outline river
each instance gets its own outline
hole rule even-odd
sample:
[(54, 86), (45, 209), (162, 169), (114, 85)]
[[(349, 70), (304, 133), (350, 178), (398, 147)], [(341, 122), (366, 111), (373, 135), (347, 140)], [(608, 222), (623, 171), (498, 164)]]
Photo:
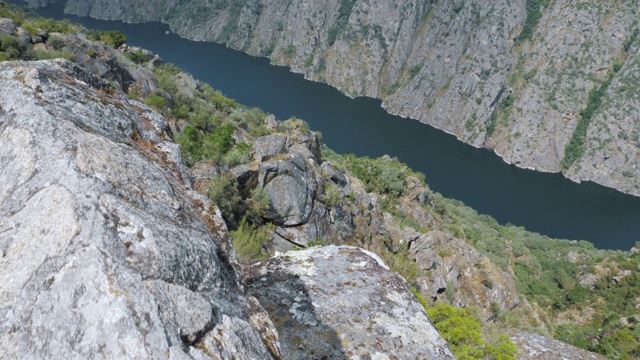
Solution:
[(64, 15), (62, 2), (37, 10), (41, 15), (60, 19), (64, 17), (94, 29), (117, 29), (128, 36), (128, 44), (146, 48), (160, 55), (166, 61), (174, 63), (228, 96), (247, 106), (259, 107), (283, 120), (293, 115), (306, 120), (312, 129), (321, 131), (326, 144), (337, 152), (377, 157), (386, 154), (397, 157), (412, 168), (425, 174), (429, 187), (447, 197), (458, 199), (482, 213), (489, 214), (503, 224), (510, 223), (556, 238), (581, 239), (593, 242), (597, 248), (629, 250), (640, 238), (640, 199), (590, 182), (577, 184), (558, 174), (542, 173), (519, 168), (505, 163), (495, 154), (485, 149), (477, 149), (459, 141), (453, 136), (417, 121), (390, 115), (380, 107), (380, 101), (368, 98), (350, 99), (328, 85), (308, 81), (284, 67), (270, 65), (268, 59), (253, 57), (218, 44), (188, 41), (173, 34), (167, 35), (168, 26), (158, 23), (134, 24)]

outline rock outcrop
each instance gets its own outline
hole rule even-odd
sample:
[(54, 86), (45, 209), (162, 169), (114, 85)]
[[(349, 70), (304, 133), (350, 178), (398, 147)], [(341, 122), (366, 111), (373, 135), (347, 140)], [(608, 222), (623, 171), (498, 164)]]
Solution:
[(4, 357), (37, 359), (62, 358), (220, 358), (269, 359), (272, 354), (250, 322), (252, 311), (232, 268), (232, 253), (226, 252), (226, 225), (210, 202), (189, 188), (178, 147), (167, 135), (168, 125), (160, 115), (68, 61), (53, 60), (41, 62), (3, 63), (0, 68), (0, 245), (2, 257), (0, 264), (0, 341)]
[(598, 354), (592, 353), (576, 347), (533, 333), (522, 332), (520, 331), (510, 336), (519, 350), (519, 354), (518, 359), (525, 360), (554, 360), (558, 359), (569, 360), (606, 360), (607, 358)]
[[(66, 358), (243, 359), (348, 357), (449, 359), (454, 357), (401, 276), (391, 271), (378, 256), (361, 249), (348, 247), (325, 247), (290, 253), (252, 265), (242, 279), (225, 223), (218, 209), (205, 197), (192, 190), (189, 172), (162, 116), (76, 64), (64, 60), (0, 63), (0, 250), (0, 343), (6, 357), (40, 359), (62, 356)], [(256, 172), (266, 193), (284, 205), (273, 209), (283, 230), (308, 222), (316, 199), (317, 137), (300, 135), (282, 159), (267, 156)], [(298, 187), (290, 184), (270, 193), (268, 187), (280, 177), (303, 180)], [(329, 177), (346, 186), (350, 181), (337, 172)], [(299, 191), (308, 197), (302, 200), (285, 194)]]
[[(467, 1), (425, 2), (416, 0), (296, 2), (280, 0), (254, 0), (241, 3), (222, 1), (155, 1), (151, 7), (148, 1), (68, 0), (65, 11), (98, 18), (139, 22), (158, 20), (169, 24), (174, 32), (195, 40), (216, 41), (257, 56), (267, 56), (276, 64), (285, 65), (313, 80), (327, 82), (351, 96), (379, 97), (388, 111), (419, 120), (451, 133), (473, 146), (492, 148), (509, 163), (548, 172), (562, 172), (575, 181), (589, 180), (640, 196), (638, 105), (636, 97), (638, 50), (637, 22), (638, 8), (633, 1), (584, 3), (577, 6), (572, 1), (494, 1), (490, 5), (478, 0)], [(589, 105), (589, 92), (600, 85), (611, 69), (618, 69), (612, 87), (607, 93), (585, 138), (584, 154), (578, 162), (561, 166), (570, 139), (576, 130), (581, 114)], [(32, 6), (46, 5), (54, 0), (26, 0)]]
[(279, 331), (284, 358), (293, 359), (325, 358), (329, 359), (356, 358), (388, 359), (393, 357), (401, 359), (454, 359), (446, 343), (430, 323), (424, 310), (412, 294), (406, 281), (388, 268), (379, 257), (360, 248), (329, 246), (290, 252), (252, 265), (245, 272), (248, 293), (254, 296), (266, 310)]

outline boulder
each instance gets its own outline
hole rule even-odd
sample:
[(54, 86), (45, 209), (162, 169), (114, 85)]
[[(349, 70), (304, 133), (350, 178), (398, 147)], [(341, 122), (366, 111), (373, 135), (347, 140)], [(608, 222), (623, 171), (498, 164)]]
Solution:
[(264, 215), (278, 225), (291, 226), (299, 225), (307, 222), (312, 214), (317, 185), (314, 174), (306, 165), (305, 160), (298, 156), (293, 155), (284, 160), (271, 160), (260, 165), (259, 172), (259, 184), (269, 196), (271, 201), (271, 206)]
[(516, 331), (511, 337), (512, 340), (517, 347), (519, 353), (517, 358), (520, 360), (554, 360), (558, 359), (569, 360), (608, 360), (604, 356), (584, 350), (538, 334), (520, 331)]
[(46, 42), (49, 38), (49, 33), (47, 30), (39, 29), (37, 31), (37, 36), (38, 36)]
[(6, 18), (0, 18), (0, 36), (5, 35), (12, 35), (16, 32), (17, 28), (16, 24), (15, 23), (12, 19)]
[(430, 322), (424, 309), (414, 296), (405, 280), (390, 270), (378, 256), (359, 248), (342, 246), (327, 246), (292, 252), (257, 263), (247, 268), (245, 273), (247, 292), (255, 297), (269, 314), (279, 332), (282, 352), (285, 359), (342, 359), (346, 358), (375, 359), (454, 359), (449, 347)]
[(21, 28), (18, 28), (15, 35), (19, 42), (23, 47), (25, 47), (30, 44), (31, 44), (32, 40), (30, 34), (29, 36), (28, 32)]
[(255, 140), (253, 144), (254, 154), (254, 158), (258, 161), (266, 161), (278, 154), (282, 154), (286, 152), (286, 139), (283, 135), (279, 134), (275, 134), (273, 135), (268, 135), (259, 137)]

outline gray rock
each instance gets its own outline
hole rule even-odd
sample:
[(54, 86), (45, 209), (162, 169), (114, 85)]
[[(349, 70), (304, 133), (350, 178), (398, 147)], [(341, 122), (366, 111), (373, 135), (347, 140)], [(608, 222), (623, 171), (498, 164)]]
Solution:
[(36, 35), (31, 37), (31, 41), (33, 44), (37, 44), (45, 42), (44, 41), (44, 39), (40, 36)]
[(273, 135), (268, 135), (259, 137), (255, 140), (253, 144), (254, 154), (254, 158), (259, 161), (266, 161), (276, 155), (286, 153), (286, 139), (283, 135), (279, 134), (275, 134)]
[(270, 197), (271, 205), (265, 216), (279, 225), (291, 226), (299, 225), (308, 221), (313, 210), (315, 196), (317, 188), (317, 184), (313, 173), (306, 166), (305, 160), (297, 156), (291, 156), (286, 160), (271, 160), (260, 165), (259, 174), (259, 183)]
[(538, 334), (519, 331), (510, 336), (512, 340), (519, 350), (518, 360), (554, 360), (558, 359), (569, 360), (606, 360), (607, 358), (601, 355), (589, 352), (584, 350)]
[(153, 67), (157, 67), (161, 66), (165, 63), (163, 59), (158, 55), (154, 55), (150, 62)]
[(12, 35), (16, 32), (17, 28), (17, 27), (14, 21), (8, 18), (0, 18), (0, 36), (5, 35)]
[(41, 29), (38, 29), (37, 32), (37, 36), (39, 36), (41, 38), (46, 42), (46, 41), (49, 37), (49, 32), (45, 30)]
[(360, 248), (328, 246), (293, 252), (252, 265), (246, 271), (247, 291), (254, 296), (267, 311), (279, 331), (284, 358), (291, 359), (329, 358), (420, 359), (454, 359), (447, 344), (439, 335), (429, 320), (424, 310), (412, 294), (407, 283), (399, 276), (389, 270), (382, 260), (375, 255)]
[(178, 91), (184, 96), (188, 98), (193, 98), (194, 91), (201, 89), (200, 81), (194, 79), (192, 75), (184, 72), (181, 72), (176, 75), (176, 86), (178, 87)]
[[(9, 62), (0, 64), (0, 249), (0, 345), (6, 358), (36, 359), (69, 358), (204, 359), (209, 358), (270, 359), (271, 353), (249, 319), (258, 308), (252, 307), (241, 292), (233, 269), (233, 253), (228, 252), (228, 233), (219, 212), (181, 180), (181, 158), (177, 147), (167, 145), (164, 119), (141, 103), (133, 103), (127, 97), (68, 61), (51, 60), (39, 62)], [(148, 139), (145, 146), (136, 145), (136, 140)]]
[(24, 47), (30, 44), (31, 44), (31, 37), (24, 29), (20, 28), (18, 28), (15, 35), (22, 47), (23, 46)]

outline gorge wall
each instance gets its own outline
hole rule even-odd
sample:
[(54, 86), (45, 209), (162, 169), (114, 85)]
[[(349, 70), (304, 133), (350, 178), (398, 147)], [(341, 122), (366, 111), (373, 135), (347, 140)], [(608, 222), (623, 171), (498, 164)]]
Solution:
[[(313, 80), (327, 82), (351, 96), (379, 97), (389, 112), (417, 119), (453, 134), (473, 146), (490, 148), (511, 164), (548, 172), (561, 172), (575, 181), (589, 180), (635, 195), (640, 195), (640, 176), (638, 167), (639, 113), (637, 83), (640, 76), (637, 31), (638, 6), (633, 2), (548, 0), (483, 2), (478, 0), (436, 1), (397, 0), (382, 2), (360, 0), (309, 2), (277, 0), (175, 2), (166, 0), (147, 1), (69, 0), (66, 6), (66, 12), (104, 19), (119, 19), (131, 22), (159, 20), (169, 24), (172, 30), (191, 39), (219, 42), (257, 56), (267, 56), (276, 64), (285, 65)], [(46, 5), (54, 0), (29, 0), (31, 6)]]

